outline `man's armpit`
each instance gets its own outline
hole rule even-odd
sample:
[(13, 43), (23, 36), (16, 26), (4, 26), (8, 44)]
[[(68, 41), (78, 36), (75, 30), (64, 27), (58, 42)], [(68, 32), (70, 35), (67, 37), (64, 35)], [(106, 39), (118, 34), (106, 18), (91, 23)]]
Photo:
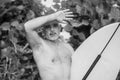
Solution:
[(42, 39), (41, 38), (36, 31), (32, 31), (30, 32), (26, 32), (26, 36), (29, 43), (32, 48), (41, 44)]

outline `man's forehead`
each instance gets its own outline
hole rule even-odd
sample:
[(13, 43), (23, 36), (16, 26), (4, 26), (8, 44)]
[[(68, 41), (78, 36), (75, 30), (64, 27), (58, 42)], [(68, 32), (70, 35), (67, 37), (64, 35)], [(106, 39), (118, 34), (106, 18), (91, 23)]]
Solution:
[(50, 21), (46, 23), (45, 24), (45, 25), (54, 24), (59, 24), (59, 22), (55, 20), (54, 21)]

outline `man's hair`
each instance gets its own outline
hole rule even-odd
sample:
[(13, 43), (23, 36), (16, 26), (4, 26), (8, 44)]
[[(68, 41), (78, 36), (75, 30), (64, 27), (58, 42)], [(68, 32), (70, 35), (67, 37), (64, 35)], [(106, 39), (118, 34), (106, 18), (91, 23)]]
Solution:
[[(60, 26), (61, 26), (58, 21), (51, 21), (46, 23), (38, 29), (37, 30), (37, 31), (40, 37), (41, 36), (43, 38), (47, 37), (46, 36), (46, 29), (52, 25), (49, 24), (56, 24)], [(61, 30), (62, 32), (62, 27)]]
[(47, 29), (43, 26), (40, 27), (40, 28), (36, 30), (39, 36), (43, 38), (45, 38), (46, 34), (45, 36), (46, 30)]

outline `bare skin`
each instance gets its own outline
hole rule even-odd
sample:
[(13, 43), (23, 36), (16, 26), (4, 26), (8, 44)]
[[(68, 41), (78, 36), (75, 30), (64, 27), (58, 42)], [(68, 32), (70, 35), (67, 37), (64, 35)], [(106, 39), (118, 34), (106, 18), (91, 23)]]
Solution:
[[(41, 76), (42, 80), (69, 80), (70, 78), (70, 73), (71, 61), (71, 57), (74, 51), (73, 50), (71, 46), (63, 41), (59, 36), (61, 27), (58, 25), (55, 26), (54, 23), (51, 23), (50, 21), (52, 21), (56, 20), (60, 22), (66, 22), (64, 21), (72, 19), (67, 17), (73, 17), (72, 12), (71, 13), (68, 9), (66, 10), (58, 11), (58, 12), (45, 16), (39, 17), (31, 20), (25, 23), (25, 29), (27, 37), (28, 40), (30, 44), (33, 51), (33, 53), (34, 59), (38, 67), (40, 76)], [(40, 36), (38, 34), (35, 30), (36, 28), (40, 27), (47, 22), (50, 22), (49, 25), (51, 25), (44, 31), (46, 32), (45, 37), (46, 38), (43, 38)]]

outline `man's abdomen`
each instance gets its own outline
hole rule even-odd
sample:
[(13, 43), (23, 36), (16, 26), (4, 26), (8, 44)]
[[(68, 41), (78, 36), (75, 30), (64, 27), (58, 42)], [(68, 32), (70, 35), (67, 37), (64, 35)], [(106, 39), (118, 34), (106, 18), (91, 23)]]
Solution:
[(33, 53), (34, 58), (36, 63), (39, 70), (40, 75), (42, 79), (43, 80), (69, 80), (69, 76), (70, 72), (69, 73), (70, 69), (70, 62), (71, 64), (70, 58), (64, 57), (61, 58), (61, 57), (57, 55), (58, 54), (49, 50), (46, 50), (50, 52), (43, 52), (45, 53), (38, 51)]
[(53, 63), (49, 64), (46, 64), (45, 66), (45, 64), (41, 66), (41, 65), (38, 66), (39, 68), (40, 75), (42, 79), (43, 80), (68, 80), (69, 78), (69, 72), (70, 74), (69, 69), (70, 69), (69, 66), (60, 64), (60, 63), (55, 64)]

